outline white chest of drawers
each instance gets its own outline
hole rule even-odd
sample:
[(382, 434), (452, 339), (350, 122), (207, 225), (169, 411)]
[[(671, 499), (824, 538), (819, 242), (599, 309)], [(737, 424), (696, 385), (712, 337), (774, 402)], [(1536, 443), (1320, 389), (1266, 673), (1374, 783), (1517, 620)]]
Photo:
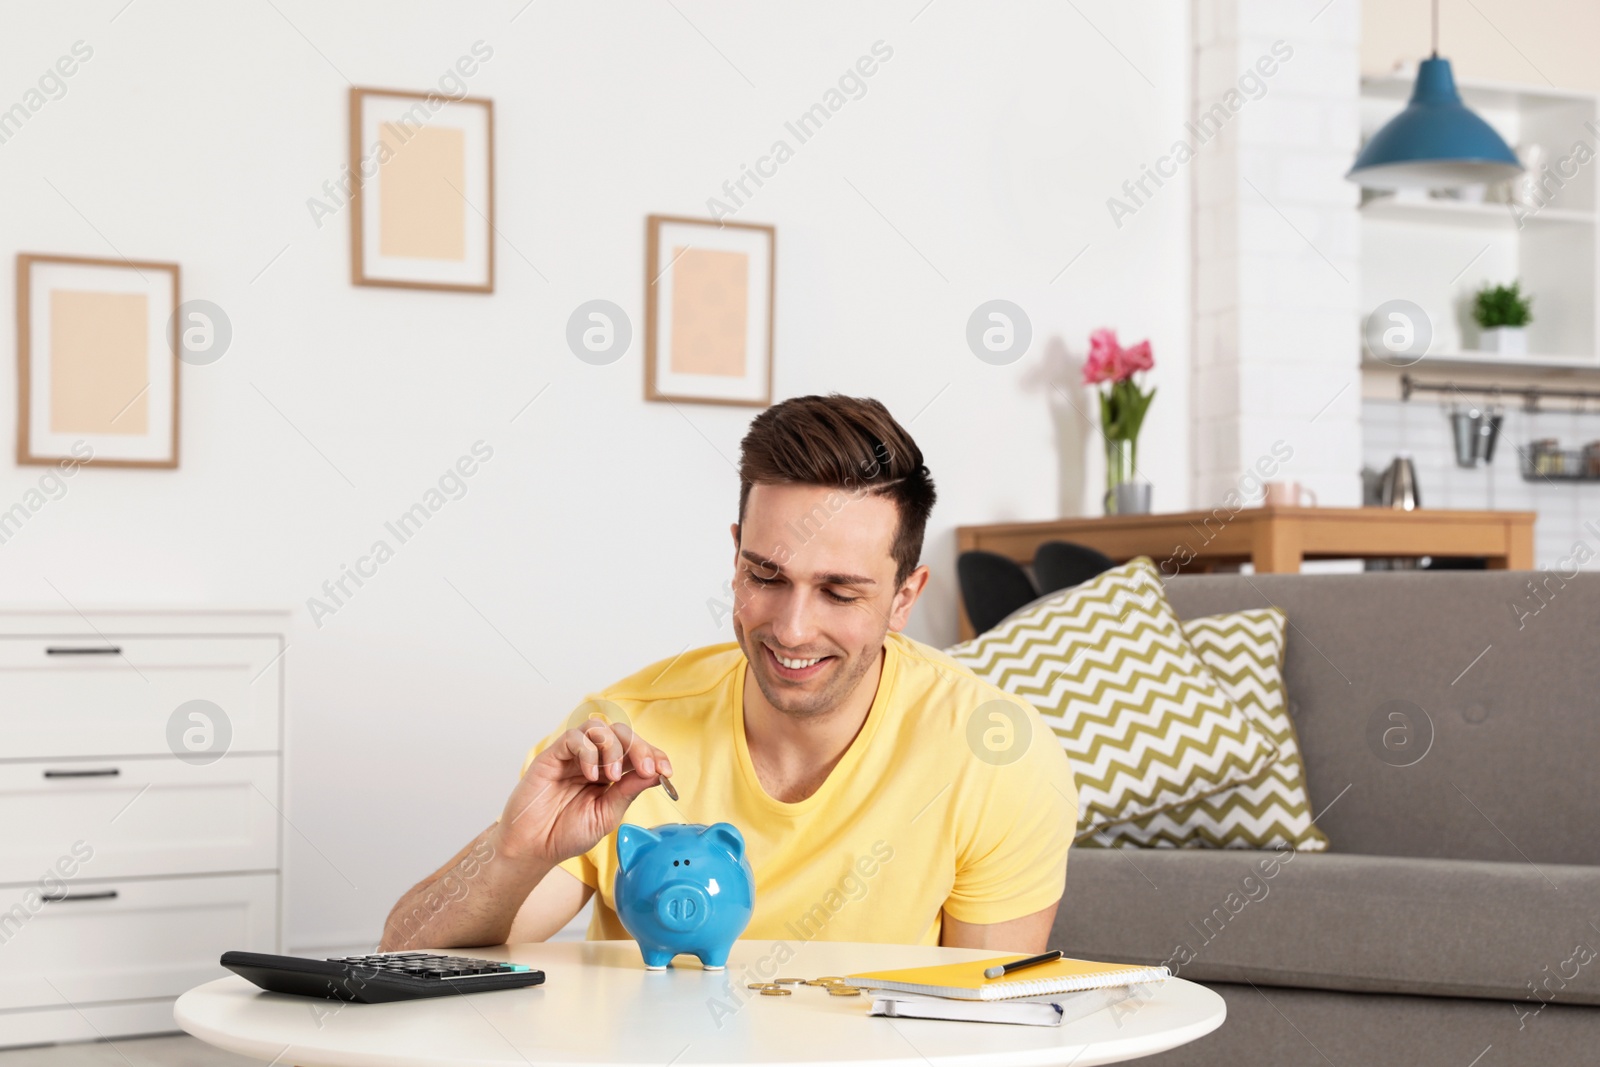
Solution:
[(0, 610), (0, 1047), (174, 1030), (171, 1003), (187, 988), (224, 974), (216, 959), (227, 948), (280, 951), (283, 834), (283, 676), (287, 611), (63, 610)]

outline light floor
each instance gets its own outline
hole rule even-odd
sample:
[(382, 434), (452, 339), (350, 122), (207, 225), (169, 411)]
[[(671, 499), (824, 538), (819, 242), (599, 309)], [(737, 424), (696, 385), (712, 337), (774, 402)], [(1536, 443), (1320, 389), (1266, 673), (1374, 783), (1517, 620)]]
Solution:
[(118, 1038), (114, 1040), (30, 1047), (0, 1051), (0, 1067), (251, 1067), (262, 1062), (223, 1051), (187, 1035)]

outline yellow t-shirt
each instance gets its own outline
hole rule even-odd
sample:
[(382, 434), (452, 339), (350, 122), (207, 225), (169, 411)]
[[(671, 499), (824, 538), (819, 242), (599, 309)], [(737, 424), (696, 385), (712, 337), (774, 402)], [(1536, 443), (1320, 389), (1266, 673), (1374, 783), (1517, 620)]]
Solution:
[[(653, 665), (589, 697), (615, 703), (638, 733), (670, 757), (680, 802), (675, 805), (660, 787), (648, 790), (631, 803), (624, 821), (648, 827), (670, 822), (731, 823), (743, 833), (756, 882), (756, 909), (744, 937), (937, 945), (943, 909), (962, 922), (990, 924), (1030, 915), (1060, 900), (1077, 816), (1076, 791), (1068, 759), (1032, 705), (982, 680), (939, 650), (889, 631), (878, 691), (861, 730), (816, 793), (796, 803), (782, 803), (763, 791), (748, 751), (742, 711), (747, 660), (736, 641), (708, 646)], [(563, 862), (562, 868), (600, 892), (588, 931), (589, 940), (629, 938), (614, 911), (615, 832), (588, 852)], [(530, 750), (522, 769), (566, 728), (564, 724)]]

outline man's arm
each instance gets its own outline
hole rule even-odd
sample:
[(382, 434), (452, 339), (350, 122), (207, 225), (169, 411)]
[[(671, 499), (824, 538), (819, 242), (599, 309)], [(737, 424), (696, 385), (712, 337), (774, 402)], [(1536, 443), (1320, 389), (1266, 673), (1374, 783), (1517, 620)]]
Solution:
[(1036, 955), (1047, 951), (1047, 943), (1060, 900), (1046, 908), (1032, 914), (1008, 921), (990, 924), (963, 923), (943, 911), (940, 942), (941, 946), (992, 949)]
[(405, 894), (390, 913), (380, 944), (381, 951), (505, 944), (520, 912), (538, 887), (549, 885), (538, 897), (538, 907), (550, 906), (532, 929), (555, 932), (579, 911), (587, 894), (576, 894), (562, 879), (577, 881), (563, 871), (554, 879), (548, 877), (562, 860), (585, 852), (618, 827), (632, 799), (672, 771), (667, 755), (636, 736), (628, 725), (591, 719), (583, 727), (566, 730), (527, 765), (499, 820), (444, 865)]
[(512, 943), (545, 941), (566, 926), (581, 910), (595, 892), (593, 888), (558, 865), (545, 877), (527, 898), (523, 906), (516, 916), (507, 940)]
[[(494, 945), (506, 942), (514, 920), (523, 903), (556, 867), (536, 858), (515, 862), (495, 850), (497, 824), (488, 828), (450, 860), (402, 896), (388, 916), (378, 951), (385, 952), (428, 948)], [(562, 920), (562, 926), (576, 914), (576, 908)]]
[[(970, 836), (960, 842), (955, 880), (942, 909), (941, 946), (1007, 950), (1032, 954), (1045, 952), (1064, 891), (1068, 861), (1079, 813), (1076, 785), (1069, 760), (1037, 710), (1022, 702), (1020, 708), (1032, 727), (1021, 735), (1027, 742), (1003, 765), (982, 767), (975, 781)], [(1015, 916), (1001, 921), (975, 922), (955, 918), (955, 911), (973, 920)]]

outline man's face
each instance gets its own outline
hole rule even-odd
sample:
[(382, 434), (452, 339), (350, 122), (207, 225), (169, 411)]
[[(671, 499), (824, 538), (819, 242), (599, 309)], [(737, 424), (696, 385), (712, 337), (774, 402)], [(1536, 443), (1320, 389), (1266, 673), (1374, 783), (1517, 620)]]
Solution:
[[(902, 630), (929, 571), (919, 565), (901, 589), (894, 588), (895, 563), (890, 553), (898, 519), (896, 504), (884, 498), (850, 490), (801, 485), (756, 484), (747, 498), (743, 527), (731, 526), (736, 547), (734, 632), (765, 698), (775, 709), (802, 717), (825, 713), (843, 702), (878, 660), (887, 631)], [(779, 658), (811, 664), (795, 669), (784, 666)]]

